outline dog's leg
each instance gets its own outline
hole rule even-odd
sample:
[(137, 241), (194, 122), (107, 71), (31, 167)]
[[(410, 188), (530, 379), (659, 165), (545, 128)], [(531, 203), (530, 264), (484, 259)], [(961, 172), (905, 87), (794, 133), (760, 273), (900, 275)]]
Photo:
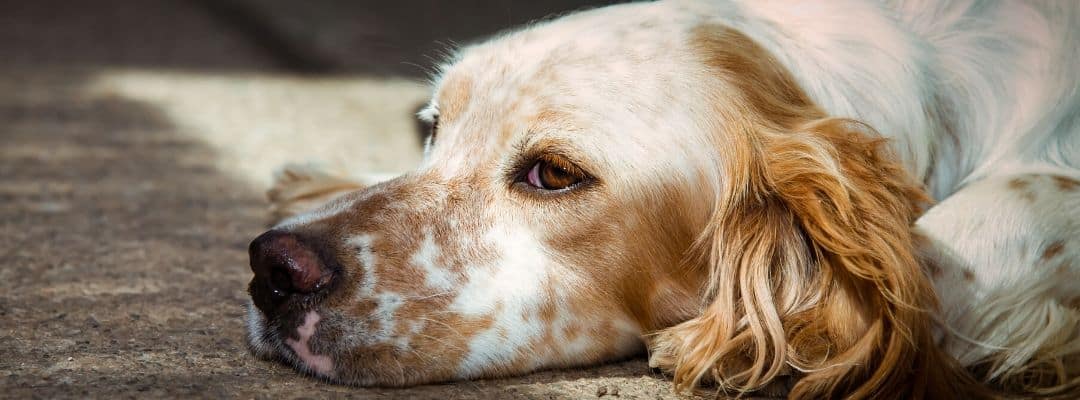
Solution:
[(312, 165), (289, 164), (283, 167), (275, 174), (273, 184), (266, 194), (271, 204), (271, 218), (274, 223), (295, 215), (310, 211), (345, 193), (355, 191), (388, 179), (390, 176), (378, 175), (366, 176), (362, 178), (353, 178), (331, 173)]
[(928, 270), (940, 298), (943, 323), (943, 346), (962, 363), (989, 381), (993, 381), (1007, 389), (1034, 392), (1075, 390), (1080, 382), (1080, 262), (1080, 180), (1059, 175), (1030, 174), (985, 179), (971, 184), (936, 205), (917, 221), (918, 228), (929, 241), (926, 252)]

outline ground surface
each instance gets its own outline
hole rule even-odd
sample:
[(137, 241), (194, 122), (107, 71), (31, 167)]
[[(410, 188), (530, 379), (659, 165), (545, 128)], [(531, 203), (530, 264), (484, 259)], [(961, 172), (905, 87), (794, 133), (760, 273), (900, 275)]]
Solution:
[(259, 398), (328, 397), (395, 398), (596, 398), (599, 390), (625, 398), (672, 398), (670, 384), (639, 360), (586, 369), (543, 372), (524, 377), (397, 389), (364, 389), (331, 385), (298, 375), (287, 368), (253, 359), (245, 349), (240, 318), (248, 278), (246, 244), (266, 226), (263, 192), (272, 167), (286, 161), (322, 160), (352, 170), (404, 171), (418, 161), (418, 141), (411, 115), (427, 91), (418, 80), (425, 53), (439, 47), (431, 40), (443, 35), (463, 39), (536, 17), (568, 5), (511, 7), (497, 2), (470, 2), (463, 8), (416, 1), (369, 7), (356, 2), (103, 0), (89, 3), (49, 0), (0, 4), (0, 129), (0, 398), (230, 397)]

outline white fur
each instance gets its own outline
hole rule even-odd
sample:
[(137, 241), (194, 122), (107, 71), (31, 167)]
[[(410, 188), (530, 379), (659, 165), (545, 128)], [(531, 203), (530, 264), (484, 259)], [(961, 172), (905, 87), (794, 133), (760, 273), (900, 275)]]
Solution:
[(371, 234), (362, 234), (348, 239), (346, 243), (357, 251), (359, 260), (363, 266), (363, 280), (357, 293), (359, 299), (363, 300), (372, 296), (374, 292), (377, 282), (377, 276), (375, 272), (377, 268), (377, 258), (372, 249), (373, 241), (375, 240), (375, 236)]
[(440, 292), (446, 291), (452, 288), (454, 283), (450, 275), (447, 270), (436, 264), (437, 260), (441, 253), (439, 246), (435, 243), (434, 238), (431, 232), (426, 232), (421, 246), (411, 258), (412, 263), (419, 266), (424, 270), (425, 281), (428, 286)]
[[(533, 61), (572, 43), (576, 54), (591, 54), (589, 59), (566, 58), (558, 76), (575, 86), (550, 85), (535, 97), (555, 97), (574, 106), (566, 109), (593, 125), (566, 124), (549, 127), (519, 127), (542, 132), (544, 137), (572, 136), (586, 158), (610, 171), (634, 171), (633, 179), (680, 170), (674, 179), (721, 181), (700, 134), (708, 123), (682, 117), (688, 113), (708, 117), (699, 104), (717, 94), (700, 93), (697, 88), (673, 86), (701, 73), (680, 46), (691, 27), (709, 22), (738, 29), (767, 50), (792, 73), (804, 91), (832, 116), (863, 120), (888, 138), (912, 175), (921, 178), (941, 205), (919, 221), (935, 240), (942, 263), (975, 270), (977, 286), (947, 278), (935, 282), (942, 296), (947, 335), (980, 343), (973, 347), (952, 343), (947, 349), (968, 365), (994, 352), (1008, 360), (995, 374), (1017, 366), (1037, 352), (1067, 354), (1080, 347), (1076, 311), (1062, 305), (1076, 297), (1076, 281), (1063, 281), (1013, 245), (1023, 240), (1039, 243), (1066, 237), (1070, 259), (1077, 260), (1078, 207), (1062, 207), (1047, 203), (1032, 207), (1013, 201), (1005, 185), (979, 188), (979, 196), (966, 196), (959, 190), (983, 182), (999, 181), (1027, 172), (1076, 177), (1080, 172), (1080, 81), (1075, 69), (1080, 61), (1080, 2), (887, 1), (837, 0), (795, 2), (763, 0), (739, 2), (668, 2), (622, 5), (576, 14), (509, 34), (494, 41), (466, 49), (448, 70), (480, 63), (502, 78), (494, 85), (472, 88), (485, 96), (469, 106), (500, 109), (494, 105), (515, 101), (525, 110), (537, 106), (517, 93), (541, 66)], [(476, 137), (459, 131), (478, 126), (497, 126), (500, 114), (471, 112), (469, 118), (442, 124), (444, 144), (428, 148), (425, 168), (437, 166), (446, 177), (479, 168), (468, 163), (484, 159), (457, 157), (457, 148), (471, 148), (482, 154), (499, 151), (501, 143), (475, 143)], [(494, 304), (475, 296), (490, 296), (491, 286), (482, 279), (462, 292), (470, 308)], [(616, 175), (607, 182), (618, 190), (635, 190)], [(982, 229), (964, 228), (978, 217), (984, 218)], [(580, 131), (625, 133), (620, 135), (578, 135)], [(439, 111), (434, 103), (422, 115), (432, 119)], [(650, 29), (637, 31), (632, 28), (644, 22), (655, 22)], [(1001, 318), (958, 318), (960, 313)], [(1062, 204), (1075, 204), (1076, 197), (1061, 196)]]
[(934, 282), (942, 298), (945, 327), (954, 337), (946, 348), (966, 366), (996, 353), (1005, 360), (991, 375), (999, 375), (1036, 356), (1075, 354), (1080, 348), (1080, 311), (1063, 305), (1079, 296), (1075, 269), (1063, 276), (1038, 261), (1039, 246), (1058, 240), (1065, 240), (1064, 260), (1078, 260), (1080, 248), (1080, 195), (1055, 195), (1045, 179), (1037, 205), (1026, 204), (1002, 182), (1023, 173), (1080, 176), (1080, 77), (1074, 67), (1080, 64), (1080, 2), (1053, 2), (895, 1), (885, 5), (866, 1), (831, 0), (799, 3), (756, 1), (721, 7), (728, 14), (716, 16), (742, 30), (769, 50), (792, 71), (804, 90), (832, 115), (862, 119), (891, 139), (913, 175), (921, 177), (941, 204), (918, 222), (936, 241), (942, 264), (974, 271), (975, 283), (953, 277)]
[(377, 302), (377, 306), (371, 317), (378, 323), (378, 328), (367, 333), (371, 341), (377, 343), (390, 340), (394, 337), (396, 326), (395, 312), (403, 304), (404, 300), (401, 295), (391, 292), (381, 292), (375, 298)]
[[(714, 106), (729, 94), (717, 89), (695, 50), (686, 45), (696, 27), (709, 23), (735, 28), (765, 49), (792, 74), (800, 87), (831, 116), (859, 119), (886, 136), (910, 173), (924, 183), (939, 203), (918, 221), (918, 229), (933, 244), (925, 253), (944, 269), (934, 283), (941, 300), (942, 346), (966, 366), (990, 357), (1000, 360), (992, 375), (1012, 372), (1031, 359), (1080, 353), (1080, 315), (1073, 302), (1080, 294), (1080, 195), (1059, 190), (1047, 175), (1080, 176), (1080, 2), (1046, 1), (813, 0), (798, 2), (760, 0), (638, 3), (607, 7), (535, 24), (462, 50), (434, 81), (437, 91), (460, 70), (472, 75), (469, 98), (454, 115), (441, 118), (437, 143), (428, 142), (418, 176), (442, 182), (472, 182), (478, 176), (500, 189), (476, 188), (487, 200), (482, 224), (452, 224), (463, 250), (483, 241), (499, 254), (465, 266), (461, 283), (436, 263), (442, 251), (429, 231), (409, 261), (425, 271), (425, 286), (454, 295), (448, 312), (468, 318), (493, 317), (493, 325), (469, 338), (467, 352), (457, 369), (459, 378), (497, 374), (510, 362), (524, 357), (527, 369), (601, 359), (585, 334), (572, 341), (560, 332), (571, 323), (593, 334), (609, 323), (616, 328), (605, 349), (628, 355), (640, 346), (641, 329), (621, 310), (582, 310), (569, 307), (582, 290), (601, 297), (607, 294), (577, 271), (589, 265), (565, 266), (556, 249), (544, 247), (549, 232), (576, 226), (546, 226), (535, 211), (560, 209), (505, 195), (506, 177), (524, 151), (544, 140), (566, 143), (586, 170), (603, 172), (603, 190), (626, 197), (655, 195), (657, 183), (706, 192), (727, 182), (714, 132), (724, 131)], [(351, 238), (365, 271), (358, 295), (362, 301), (376, 298), (377, 286), (371, 234)], [(352, 207), (364, 198), (348, 197), (313, 213), (284, 222), (283, 228), (309, 224)], [(1038, 199), (1033, 202), (1009, 183), (1023, 174), (1042, 174), (1029, 184)], [(554, 338), (568, 343), (561, 349), (537, 349), (533, 342), (554, 327)], [(397, 211), (449, 203), (445, 197), (389, 205)], [(1073, 263), (1047, 265), (1042, 256), (1057, 241), (1066, 249), (1058, 258)], [(554, 306), (557, 316), (548, 327), (536, 315), (541, 304)], [(687, 221), (709, 221), (709, 206), (677, 216)], [(433, 100), (419, 117), (432, 122), (446, 106)], [(396, 302), (379, 302), (378, 318), (393, 320)], [(249, 314), (250, 335), (259, 336), (263, 322)], [(617, 223), (639, 227), (642, 216), (628, 214)], [(560, 118), (529, 119), (553, 107)], [(407, 336), (392, 338), (399, 348), (409, 347)], [(591, 320), (605, 311), (607, 322)], [(410, 324), (408, 336), (421, 329)]]
[(254, 305), (250, 300), (245, 306), (245, 322), (247, 330), (247, 341), (253, 353), (257, 356), (265, 358), (272, 356), (275, 352), (271, 342), (266, 340), (265, 336), (267, 332), (265, 328), (266, 324), (266, 318)]
[[(616, 344), (615, 348), (619, 355), (628, 355), (639, 350), (641, 331), (634, 322), (624, 319), (603, 320), (574, 314), (565, 306), (578, 288), (587, 283), (574, 272), (553, 262), (533, 233), (517, 224), (509, 224), (492, 229), (481, 238), (498, 249), (499, 257), (489, 265), (476, 265), (468, 268), (466, 285), (460, 288), (449, 310), (467, 316), (495, 316), (491, 327), (475, 335), (469, 342), (469, 351), (459, 367), (459, 377), (468, 378), (498, 367), (507, 361), (524, 355), (527, 368), (532, 369), (553, 365), (574, 365), (576, 360), (584, 358), (598, 347), (588, 332), (599, 329), (605, 323), (614, 324), (615, 333), (605, 338)], [(565, 343), (564, 347), (557, 349), (535, 347), (534, 343), (546, 330), (553, 332), (555, 339)], [(556, 320), (549, 327), (540, 320), (539, 307), (546, 302), (554, 303), (556, 307)], [(571, 324), (584, 331), (572, 340), (567, 340), (562, 329)], [(545, 287), (553, 287), (555, 299), (549, 298)]]
[[(1004, 361), (991, 374), (995, 376), (1020, 367), (1033, 358), (1080, 353), (1080, 310), (1065, 305), (1068, 300), (1080, 298), (1080, 264), (1075, 262), (1080, 256), (1080, 222), (1072, 211), (1080, 209), (1080, 192), (1065, 194), (1058, 192), (1053, 181), (1044, 177), (1030, 177), (1027, 189), (1036, 196), (1034, 205), (1024, 198), (1026, 192), (1009, 189), (1009, 182), (1017, 177), (978, 180), (934, 207), (917, 222), (920, 231), (935, 242), (934, 257), (944, 273), (934, 282), (944, 306), (941, 317), (950, 336), (944, 342), (946, 349), (966, 366), (999, 353)], [(1047, 247), (1063, 242), (1063, 252), (1048, 260), (1041, 259)], [(963, 277), (965, 269), (971, 278)]]
[(514, 359), (517, 353), (544, 332), (537, 317), (529, 318), (524, 316), (535, 314), (544, 297), (543, 287), (552, 279), (544, 263), (545, 259), (537, 241), (531, 232), (518, 228), (496, 228), (485, 235), (483, 239), (495, 245), (501, 255), (493, 265), (472, 266), (467, 273), (467, 282), (450, 306), (450, 310), (468, 316), (496, 315), (494, 324), (471, 340), (468, 353), (459, 368), (461, 376), (471, 376), (503, 361)]

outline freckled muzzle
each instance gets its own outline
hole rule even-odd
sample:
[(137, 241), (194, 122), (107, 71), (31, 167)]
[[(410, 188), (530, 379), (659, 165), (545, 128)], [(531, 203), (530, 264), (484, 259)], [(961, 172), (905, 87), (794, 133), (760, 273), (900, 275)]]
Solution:
[(489, 191), (477, 190), (487, 184), (479, 178), (448, 181), (430, 174), (405, 176), (341, 196), (306, 215), (296, 216), (254, 240), (249, 249), (254, 276), (249, 288), (254, 306), (248, 316), (249, 345), (255, 354), (337, 382), (365, 386), (400, 386), (460, 379), (519, 374), (550, 366), (572, 366), (620, 358), (640, 352), (640, 327), (624, 316), (616, 301), (593, 302), (585, 285), (589, 277), (580, 269), (549, 256), (547, 241), (526, 218), (505, 218), (509, 210), (516, 210), (518, 200), (501, 201)]

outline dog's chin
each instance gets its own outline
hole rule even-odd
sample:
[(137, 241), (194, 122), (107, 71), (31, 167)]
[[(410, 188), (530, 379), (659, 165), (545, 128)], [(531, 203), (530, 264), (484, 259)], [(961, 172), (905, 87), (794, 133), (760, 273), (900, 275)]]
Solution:
[(249, 351), (256, 357), (263, 360), (277, 360), (281, 358), (281, 343), (279, 338), (277, 337), (276, 330), (270, 329), (268, 320), (260, 310), (249, 300), (245, 305), (245, 311), (246, 338)]
[(248, 348), (252, 355), (261, 360), (279, 363), (294, 369), (299, 372), (310, 376), (336, 383), (340, 383), (335, 378), (331, 361), (327, 358), (321, 362), (312, 362), (312, 357), (319, 357), (311, 355), (304, 337), (300, 334), (305, 341), (301, 342), (280, 333), (280, 329), (261, 312), (253, 302), (249, 301), (245, 306), (246, 310), (245, 324), (247, 333), (246, 337)]
[(292, 337), (283, 331), (280, 321), (269, 319), (249, 300), (245, 306), (246, 312), (245, 322), (247, 346), (252, 355), (260, 360), (277, 363), (293, 369), (302, 374), (331, 383), (362, 387), (405, 387), (452, 380), (454, 377), (436, 378), (418, 369), (410, 369), (403, 366), (399, 369), (395, 368), (356, 368), (355, 364), (347, 367), (337, 366), (328, 356), (313, 354), (308, 345), (315, 324), (319, 320), (309, 317), (318, 313), (311, 311), (300, 312), (299, 325), (293, 329), (297, 337)]

